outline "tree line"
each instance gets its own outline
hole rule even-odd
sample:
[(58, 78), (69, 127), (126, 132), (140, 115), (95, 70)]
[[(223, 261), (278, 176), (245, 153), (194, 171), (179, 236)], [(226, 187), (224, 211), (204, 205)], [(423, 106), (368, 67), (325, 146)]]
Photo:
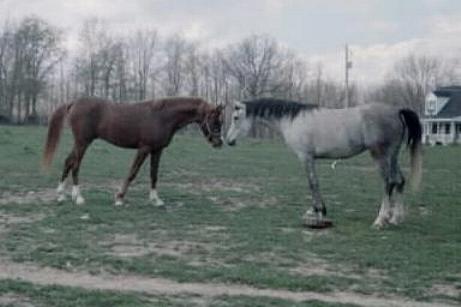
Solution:
[[(16, 22), (5, 22), (0, 29), (0, 121), (20, 124), (45, 122), (47, 117), (56, 106), (82, 96), (96, 96), (108, 98), (115, 102), (136, 101), (176, 95), (200, 96), (216, 104), (230, 103), (234, 100), (264, 96), (285, 98), (334, 108), (344, 106), (345, 90), (342, 82), (325, 77), (321, 63), (311, 64), (292, 51), (280, 45), (275, 39), (265, 35), (253, 35), (223, 47), (212, 50), (177, 34), (166, 37), (161, 37), (155, 29), (141, 29), (129, 35), (113, 34), (102, 20), (87, 19), (81, 26), (78, 47), (70, 49), (65, 47), (65, 31), (38, 17), (30, 16)], [(352, 83), (349, 94), (352, 104), (370, 101), (380, 101), (409, 107), (421, 113), (425, 95), (436, 86), (453, 83), (460, 79), (453, 62), (448, 63), (430, 56), (417, 56), (413, 54), (396, 60), (383, 84), (369, 89)]]

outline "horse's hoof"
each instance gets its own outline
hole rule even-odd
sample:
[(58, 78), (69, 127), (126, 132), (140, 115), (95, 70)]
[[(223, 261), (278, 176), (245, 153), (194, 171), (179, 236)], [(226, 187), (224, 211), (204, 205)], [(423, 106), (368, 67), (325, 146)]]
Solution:
[(332, 221), (330, 219), (324, 218), (320, 219), (316, 218), (306, 218), (304, 222), (304, 226), (305, 226), (312, 229), (322, 229), (332, 227), (333, 225)]
[(84, 197), (78, 196), (75, 201), (76, 205), (81, 205), (85, 204), (85, 199), (83, 198)]
[(385, 223), (381, 221), (375, 221), (372, 225), (371, 227), (374, 229), (378, 230), (382, 230), (384, 227), (386, 223)]
[(154, 206), (157, 207), (164, 207), (165, 205), (164, 201), (160, 199), (155, 200), (157, 201), (152, 201)]
[(114, 202), (114, 206), (122, 206), (123, 205), (123, 201), (120, 199), (116, 199), (115, 204)]
[(402, 223), (404, 219), (402, 216), (394, 215), (389, 219), (389, 224), (396, 225), (398, 225)]
[(63, 203), (66, 199), (66, 196), (64, 195), (59, 195), (57, 199), (58, 204), (59, 203)]

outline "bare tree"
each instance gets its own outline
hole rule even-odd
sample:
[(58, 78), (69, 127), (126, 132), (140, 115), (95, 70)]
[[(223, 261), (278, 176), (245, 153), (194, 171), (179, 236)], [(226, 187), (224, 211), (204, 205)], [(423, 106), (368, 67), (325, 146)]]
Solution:
[(2, 30), (0, 33), (0, 111), (1, 121), (10, 121), (13, 115), (12, 92), (12, 85), (13, 81), (12, 74), (14, 63), (14, 27), (7, 21), (3, 26)]
[[(147, 88), (151, 73), (154, 65), (153, 60), (157, 50), (157, 31), (138, 31), (132, 40), (130, 38), (128, 47), (132, 52), (132, 59), (134, 72), (133, 77), (137, 94), (136, 100), (144, 100), (147, 95)], [(153, 92), (151, 96), (156, 96)]]
[(412, 108), (421, 114), (423, 111), (425, 98), (428, 93), (440, 85), (446, 85), (450, 84), (456, 80), (456, 66), (449, 62), (443, 61), (440, 59), (428, 56), (419, 56), (412, 54), (401, 59), (396, 62), (386, 81), (368, 94), (368, 100), (377, 101)]
[(75, 68), (80, 80), (84, 87), (83, 90), (83, 94), (90, 96), (94, 96), (98, 94), (99, 81), (102, 69), (102, 64), (99, 59), (104, 58), (103, 52), (105, 48), (110, 45), (111, 38), (108, 36), (108, 32), (104, 23), (100, 20), (96, 18), (86, 19), (83, 25), (80, 35), (80, 44), (81, 44), (79, 53), (75, 61)]
[(29, 119), (37, 120), (37, 101), (39, 93), (45, 88), (47, 76), (63, 58), (64, 52), (60, 45), (61, 39), (61, 35), (60, 31), (41, 20), (35, 17), (31, 17), (23, 20), (17, 32), (18, 39), (22, 41), (20, 44), (25, 47), (23, 56), (24, 66), (24, 81), (23, 85), (25, 98), (25, 117), (28, 121)]
[(166, 96), (174, 96), (179, 95), (182, 91), (185, 80), (184, 66), (185, 64), (185, 54), (187, 46), (187, 42), (181, 37), (176, 35), (166, 41), (164, 48), (166, 63), (164, 69), (166, 76), (163, 83), (164, 89)]
[(272, 39), (266, 36), (252, 36), (245, 39), (236, 45), (229, 47), (224, 57), (224, 61), (226, 68), (229, 72), (236, 80), (244, 96), (251, 97), (256, 97), (266, 95), (276, 91), (281, 84), (277, 82), (275, 78), (282, 68), (282, 58), (277, 43)]
[(50, 73), (54, 68), (58, 62), (62, 60), (64, 53), (61, 47), (61, 32), (44, 21), (36, 17), (25, 17), (18, 26), (13, 27), (6, 25), (1, 36), (0, 59), (0, 98), (9, 119), (13, 121), (13, 114), (16, 114), (16, 122), (37, 120), (37, 106), (39, 95), (45, 91)]
[(188, 44), (186, 51), (186, 60), (184, 64), (184, 68), (186, 76), (186, 84), (188, 87), (187, 93), (191, 96), (198, 96), (199, 92), (199, 87), (201, 76), (200, 71), (203, 64), (201, 56), (199, 52), (198, 48), (196, 44)]

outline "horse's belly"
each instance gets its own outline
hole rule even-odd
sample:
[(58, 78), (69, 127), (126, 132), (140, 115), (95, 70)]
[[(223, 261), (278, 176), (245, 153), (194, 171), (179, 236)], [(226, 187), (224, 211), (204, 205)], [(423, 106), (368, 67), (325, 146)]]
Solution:
[(339, 158), (343, 159), (344, 158), (348, 158), (353, 156), (359, 154), (365, 150), (365, 146), (364, 146), (356, 145), (358, 146), (350, 147), (346, 146), (342, 147), (339, 146), (335, 147), (326, 147), (322, 148), (321, 146), (316, 148), (315, 155), (315, 157), (320, 158), (333, 158), (331, 159)]
[(139, 147), (139, 135), (135, 132), (133, 128), (129, 129), (125, 129), (116, 127), (112, 127), (112, 129), (103, 129), (100, 133), (99, 137), (104, 140), (116, 146), (124, 148), (135, 148)]
[[(365, 150), (365, 146), (361, 140), (360, 134), (356, 133), (355, 134), (347, 133), (347, 131), (340, 130), (336, 133), (330, 133), (316, 136), (313, 144), (315, 156), (319, 158), (347, 158), (359, 154)], [(351, 137), (351, 135), (355, 135), (357, 137)]]

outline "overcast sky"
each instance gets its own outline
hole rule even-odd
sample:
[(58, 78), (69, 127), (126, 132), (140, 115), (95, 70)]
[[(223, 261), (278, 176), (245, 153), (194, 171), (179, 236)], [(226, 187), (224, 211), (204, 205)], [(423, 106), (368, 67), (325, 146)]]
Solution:
[(343, 76), (343, 49), (346, 42), (350, 44), (352, 52), (353, 68), (351, 72), (352, 79), (362, 82), (382, 80), (396, 59), (412, 52), (446, 58), (461, 57), (461, 0), (456, 0), (72, 0), (0, 0), (0, 21), (7, 19), (17, 20), (24, 16), (34, 14), (45, 19), (52, 24), (62, 27), (67, 31), (67, 45), (74, 46), (83, 20), (92, 17), (103, 18), (114, 31), (129, 31), (138, 28), (154, 28), (164, 35), (179, 33), (190, 39), (202, 42), (204, 46), (210, 48), (222, 46), (252, 34), (268, 34), (313, 63), (321, 61), (330, 77), (340, 80)]

